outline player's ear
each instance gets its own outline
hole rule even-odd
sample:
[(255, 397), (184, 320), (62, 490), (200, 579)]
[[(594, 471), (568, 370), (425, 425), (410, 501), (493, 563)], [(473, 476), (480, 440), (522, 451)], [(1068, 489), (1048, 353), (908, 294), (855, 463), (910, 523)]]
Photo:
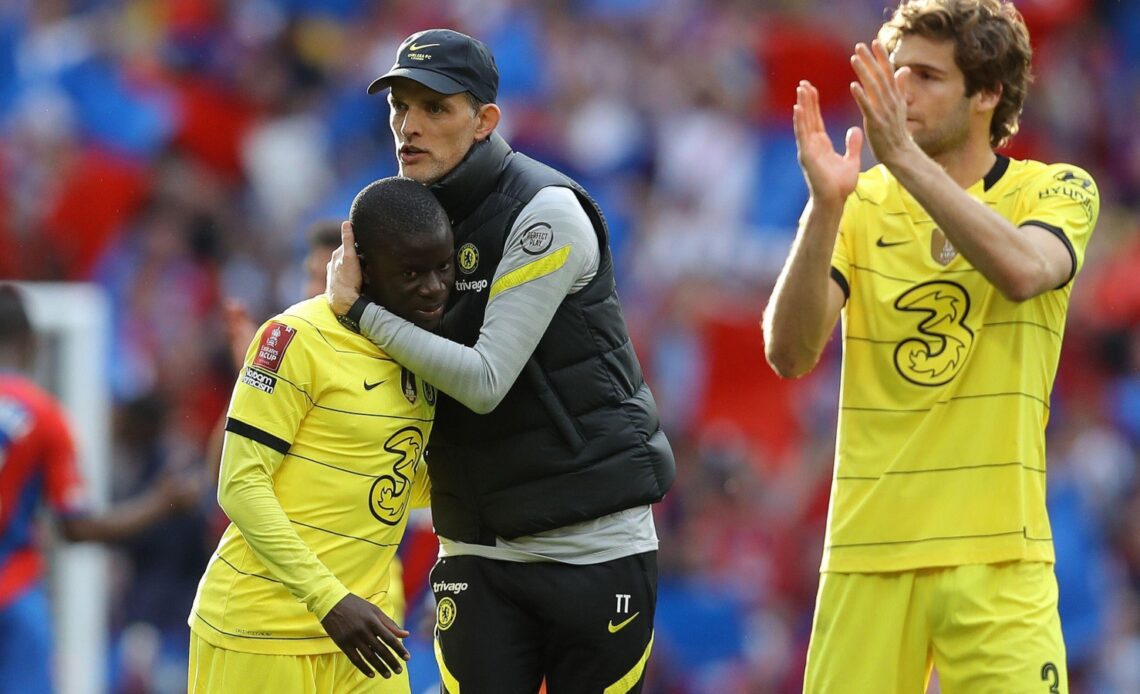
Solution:
[(1003, 92), (1003, 87), (1000, 83), (993, 87), (982, 87), (974, 96), (976, 107), (979, 111), (991, 111), (995, 109), (1000, 102)]

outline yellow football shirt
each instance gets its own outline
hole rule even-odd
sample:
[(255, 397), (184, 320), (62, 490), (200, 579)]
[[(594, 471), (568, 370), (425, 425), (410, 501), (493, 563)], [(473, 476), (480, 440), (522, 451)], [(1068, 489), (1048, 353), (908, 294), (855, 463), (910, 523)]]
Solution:
[[(1073, 279), (1022, 304), (1009, 301), (964, 258), (945, 247), (932, 219), (882, 165), (863, 173), (845, 207), (832, 264), (832, 275), (849, 294), (842, 316), (843, 353), (835, 468), (822, 567), (823, 571), (876, 572), (1013, 560), (1054, 561), (1051, 532), (1045, 506), (1046, 476), (1045, 429)], [(1099, 212), (1098, 190), (1089, 175), (1077, 167), (999, 158), (992, 171), (966, 191), (1019, 227), (1030, 223), (1050, 230), (1068, 246), (1077, 273)]]
[(436, 391), (383, 353), (371, 341), (339, 324), (322, 296), (298, 304), (264, 324), (250, 347), (230, 404), (219, 491), (232, 518), (201, 580), (189, 621), (194, 632), (214, 646), (245, 652), (300, 655), (337, 651), (318, 621), (349, 591), (391, 613), (387, 597), (389, 566), (405, 529), (409, 508), (428, 505), (430, 493), (423, 453), (435, 413)]

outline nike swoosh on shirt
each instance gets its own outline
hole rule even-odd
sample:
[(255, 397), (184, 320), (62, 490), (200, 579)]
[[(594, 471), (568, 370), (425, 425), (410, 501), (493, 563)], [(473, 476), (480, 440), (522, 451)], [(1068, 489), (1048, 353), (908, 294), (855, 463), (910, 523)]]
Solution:
[(408, 47), (408, 51), (414, 52), (422, 50), (427, 48), (442, 45), (438, 43), (433, 44), (427, 44), (419, 45), (413, 44)]
[(371, 384), (364, 380), (363, 385), (365, 390), (370, 391), (388, 380), (386, 379), (379, 381)]
[(889, 242), (884, 239), (884, 237), (880, 237), (876, 242), (876, 245), (881, 248), (883, 248), (905, 244), (909, 242), (909, 240), (905, 240)]
[(608, 624), (608, 631), (612, 634), (616, 633), (633, 621), (640, 613), (639, 611), (632, 616), (616, 625), (614, 625), (611, 619)]

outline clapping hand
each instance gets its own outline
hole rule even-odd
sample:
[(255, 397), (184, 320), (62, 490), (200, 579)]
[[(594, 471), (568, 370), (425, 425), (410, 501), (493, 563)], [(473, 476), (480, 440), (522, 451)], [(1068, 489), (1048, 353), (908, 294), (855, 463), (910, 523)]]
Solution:
[(860, 169), (860, 152), (863, 141), (863, 131), (855, 127), (848, 129), (845, 142), (846, 151), (841, 156), (836, 150), (825, 128), (820, 109), (818, 90), (808, 81), (801, 81), (797, 88), (797, 99), (793, 111), (793, 124), (800, 164), (813, 199), (841, 204), (855, 188)]
[(858, 78), (858, 82), (852, 82), (850, 90), (863, 115), (864, 127), (868, 141), (877, 159), (889, 167), (904, 153), (913, 140), (907, 128), (907, 109), (906, 88), (911, 72), (909, 66), (894, 70), (885, 49), (879, 41), (875, 39), (870, 47), (862, 43), (857, 44), (855, 51), (850, 60)]

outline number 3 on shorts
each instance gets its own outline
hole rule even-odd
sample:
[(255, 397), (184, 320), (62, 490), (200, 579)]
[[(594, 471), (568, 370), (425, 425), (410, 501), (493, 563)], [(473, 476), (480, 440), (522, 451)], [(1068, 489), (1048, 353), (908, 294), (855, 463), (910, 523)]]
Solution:
[(1059, 689), (1060, 677), (1058, 669), (1054, 663), (1050, 662), (1046, 662), (1041, 669), (1041, 679), (1051, 684), (1048, 690), (1050, 694), (1059, 694)]

